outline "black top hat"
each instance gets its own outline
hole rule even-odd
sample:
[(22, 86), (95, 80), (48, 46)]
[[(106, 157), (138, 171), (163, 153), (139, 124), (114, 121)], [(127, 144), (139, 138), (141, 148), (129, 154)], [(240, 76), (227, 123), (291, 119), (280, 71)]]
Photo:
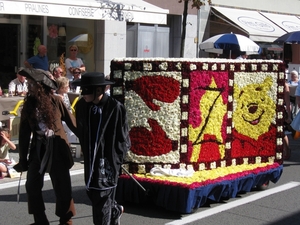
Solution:
[(81, 86), (81, 94), (84, 95), (94, 94), (94, 89), (98, 86), (102, 86), (111, 85), (115, 83), (113, 82), (105, 79), (105, 78), (104, 74), (99, 72), (89, 72), (82, 75), (81, 79), (76, 80), (72, 82), (72, 85), (75, 86)]
[(71, 84), (76, 84), (74, 85), (84, 87), (97, 86), (102, 86), (111, 85), (115, 83), (113, 82), (105, 79), (105, 78), (104, 74), (99, 72), (89, 72), (82, 75), (81, 79), (77, 80), (76, 80)]
[(46, 71), (39, 69), (35, 69), (25, 68), (17, 73), (25, 77), (33, 80), (37, 82), (39, 82), (44, 85), (52, 89), (57, 89), (57, 85), (56, 82), (49, 77)]

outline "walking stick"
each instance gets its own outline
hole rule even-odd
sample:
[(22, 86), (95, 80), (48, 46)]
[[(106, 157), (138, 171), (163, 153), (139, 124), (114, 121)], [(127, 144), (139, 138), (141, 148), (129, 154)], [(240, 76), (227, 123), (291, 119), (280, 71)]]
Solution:
[(21, 172), (18, 185), (17, 196), (17, 201), (19, 204), (20, 194), (20, 186), (21, 182), (22, 172)]
[(147, 193), (147, 190), (142, 186), (140, 182), (139, 182), (130, 174), (128, 170), (123, 167), (123, 165), (121, 166), (125, 173), (130, 176), (133, 180), (143, 191)]

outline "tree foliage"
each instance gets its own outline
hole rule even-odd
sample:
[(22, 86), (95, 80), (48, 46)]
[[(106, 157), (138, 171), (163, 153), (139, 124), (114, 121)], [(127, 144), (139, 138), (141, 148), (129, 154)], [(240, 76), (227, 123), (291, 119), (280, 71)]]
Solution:
[[(179, 4), (180, 3), (184, 2), (183, 19), (182, 24), (182, 31), (181, 42), (181, 46), (180, 57), (183, 57), (184, 51), (184, 47), (186, 35), (186, 23), (188, 11), (188, 6), (189, 2), (192, 2), (191, 8), (197, 8), (199, 10), (201, 6), (206, 4), (206, 2), (205, 1), (197, 0), (179, 0)], [(207, 0), (207, 4), (211, 5), (211, 0)]]
[[(184, 2), (182, 1), (186, 2), (190, 2), (191, 1), (192, 3), (191, 7), (193, 8), (197, 8), (199, 10), (202, 5), (205, 5), (205, 2), (200, 0), (179, 0), (179, 4), (180, 3)], [(209, 0), (206, 2), (210, 5), (211, 4), (211, 0)]]

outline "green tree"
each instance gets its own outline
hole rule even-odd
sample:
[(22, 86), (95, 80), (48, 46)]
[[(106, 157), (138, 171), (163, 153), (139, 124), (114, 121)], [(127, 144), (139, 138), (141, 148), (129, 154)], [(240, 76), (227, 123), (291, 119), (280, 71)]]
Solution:
[[(183, 57), (184, 51), (185, 42), (186, 34), (186, 23), (188, 11), (188, 6), (189, 2), (193, 2), (192, 3), (191, 7), (194, 8), (196, 7), (199, 10), (202, 5), (205, 5), (205, 0), (204, 1), (198, 0), (179, 0), (179, 4), (180, 3), (184, 2), (183, 19), (182, 24), (182, 29), (181, 44), (180, 57)], [(207, 0), (207, 4), (211, 5), (211, 0)]]

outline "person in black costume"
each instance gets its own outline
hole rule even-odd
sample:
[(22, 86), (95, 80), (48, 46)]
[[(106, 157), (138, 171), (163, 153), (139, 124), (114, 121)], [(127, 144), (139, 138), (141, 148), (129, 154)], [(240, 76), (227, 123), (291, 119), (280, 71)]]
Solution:
[(76, 133), (76, 126), (75, 119), (69, 111), (60, 97), (53, 94), (53, 89), (57, 88), (56, 82), (47, 75), (47, 71), (36, 69), (26, 69), (20, 70), (19, 74), (28, 78), (28, 92), (24, 100), (24, 104), (21, 114), (19, 136), (19, 163), (14, 166), (15, 170), (19, 172), (27, 171), (26, 189), (28, 200), (28, 205), (29, 213), (34, 215), (34, 225), (45, 225), (50, 224), (45, 213), (45, 208), (42, 193), (45, 172), (49, 172), (56, 198), (56, 215), (60, 217), (60, 224), (72, 224), (71, 217), (75, 215), (75, 210), (72, 195), (71, 180), (69, 170), (74, 164), (66, 134), (62, 125), (62, 120), (65, 121), (69, 128)]
[(82, 149), (84, 160), (85, 182), (88, 196), (92, 202), (93, 218), (94, 225), (111, 225), (120, 224), (120, 217), (123, 212), (123, 206), (117, 204), (114, 199), (114, 196), (123, 159), (130, 147), (130, 142), (128, 126), (126, 115), (126, 111), (124, 105), (119, 102), (105, 93), (105, 89), (107, 85), (112, 85), (114, 82), (106, 80), (103, 73), (93, 72), (83, 74), (81, 80), (75, 82), (81, 87), (81, 95), (83, 96), (76, 105), (76, 120), (78, 131), (78, 136)]

